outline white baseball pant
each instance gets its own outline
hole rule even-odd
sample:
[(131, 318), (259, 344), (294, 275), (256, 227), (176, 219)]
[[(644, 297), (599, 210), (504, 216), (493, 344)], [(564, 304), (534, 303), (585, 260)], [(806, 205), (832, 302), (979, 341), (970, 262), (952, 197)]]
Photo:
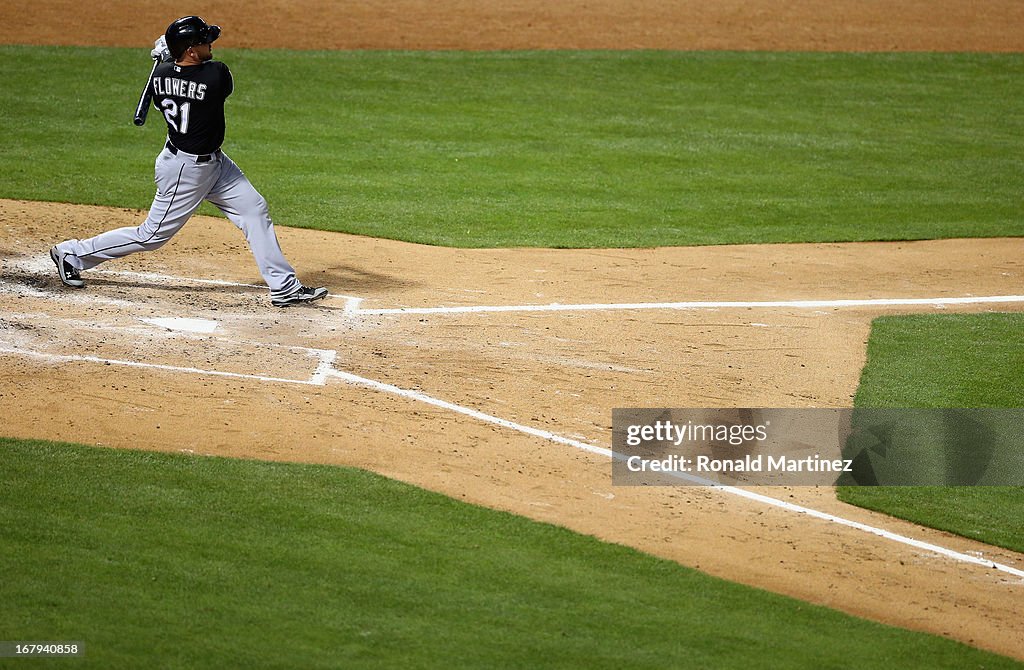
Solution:
[(107, 261), (141, 251), (156, 250), (171, 239), (185, 224), (205, 199), (220, 209), (244, 234), (252, 254), (273, 298), (286, 296), (301, 287), (292, 267), (285, 258), (278, 242), (266, 201), (252, 185), (238, 166), (223, 152), (217, 151), (203, 162), (202, 157), (180, 151), (174, 153), (166, 144), (155, 161), (155, 176), (157, 191), (147, 218), (140, 226), (115, 229), (85, 240), (68, 240), (57, 245), (58, 252), (66, 255), (65, 260), (80, 270), (87, 270)]

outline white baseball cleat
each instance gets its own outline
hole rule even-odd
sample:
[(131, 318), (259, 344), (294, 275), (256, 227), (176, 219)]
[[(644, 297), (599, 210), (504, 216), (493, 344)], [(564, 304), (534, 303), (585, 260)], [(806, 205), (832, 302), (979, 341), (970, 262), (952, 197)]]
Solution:
[(328, 290), (324, 287), (313, 288), (313, 287), (300, 286), (297, 290), (284, 297), (271, 299), (272, 305), (276, 307), (287, 307), (293, 305), (307, 303), (325, 298), (328, 294)]

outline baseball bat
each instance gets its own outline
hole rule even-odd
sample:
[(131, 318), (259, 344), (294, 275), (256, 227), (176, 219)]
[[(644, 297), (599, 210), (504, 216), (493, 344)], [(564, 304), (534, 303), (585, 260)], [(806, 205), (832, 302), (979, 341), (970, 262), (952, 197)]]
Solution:
[(157, 67), (161, 61), (155, 57), (152, 70), (140, 95), (139, 101), (134, 116), (134, 125), (141, 126), (145, 124), (153, 94), (151, 83), (153, 75)]

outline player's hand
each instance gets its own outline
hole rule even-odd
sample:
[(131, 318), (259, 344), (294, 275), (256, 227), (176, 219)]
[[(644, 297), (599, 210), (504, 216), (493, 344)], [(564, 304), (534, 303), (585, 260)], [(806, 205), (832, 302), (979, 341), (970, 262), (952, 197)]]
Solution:
[(156, 60), (159, 60), (163, 62), (169, 62), (173, 60), (171, 54), (167, 45), (165, 36), (161, 35), (154, 43), (154, 47), (151, 51), (151, 57)]

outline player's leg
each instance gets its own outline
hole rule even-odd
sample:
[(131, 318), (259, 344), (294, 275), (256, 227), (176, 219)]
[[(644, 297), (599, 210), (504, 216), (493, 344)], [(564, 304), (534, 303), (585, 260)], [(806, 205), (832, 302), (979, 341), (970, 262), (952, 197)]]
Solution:
[(220, 209), (243, 233), (261, 274), (270, 289), (272, 298), (279, 299), (294, 293), (302, 287), (293, 268), (285, 258), (276, 235), (266, 200), (252, 185), (239, 168), (225, 153), (221, 157), (222, 169), (220, 178), (207, 196), (208, 200)]
[(215, 161), (198, 164), (187, 158), (179, 158), (165, 148), (157, 157), (155, 167), (157, 191), (147, 217), (141, 225), (111, 230), (91, 238), (82, 240), (73, 239), (57, 244), (56, 250), (66, 263), (79, 270), (86, 270), (106, 261), (138, 252), (155, 250), (164, 244), (180, 230), (196, 210), (219, 176), (219, 167)]

